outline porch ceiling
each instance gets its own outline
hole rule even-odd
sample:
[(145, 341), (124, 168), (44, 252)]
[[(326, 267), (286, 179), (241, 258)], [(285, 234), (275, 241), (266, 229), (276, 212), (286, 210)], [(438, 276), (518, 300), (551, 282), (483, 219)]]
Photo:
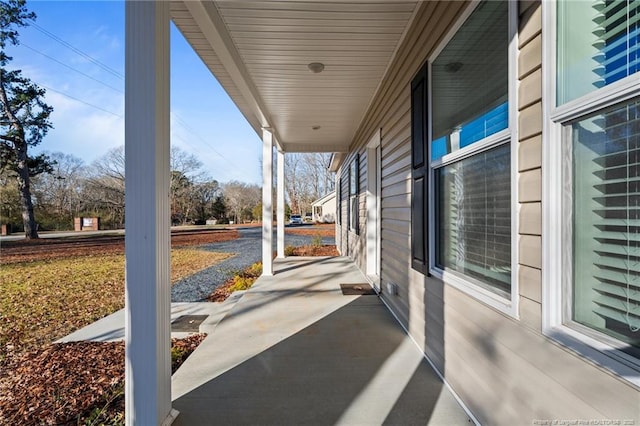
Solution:
[[(299, 1), (186, 1), (171, 2), (172, 20), (218, 80), (259, 135), (263, 126), (272, 128), (280, 147), (286, 152), (343, 152), (347, 150), (417, 7), (418, 1), (361, 1), (339, 2)], [(312, 73), (307, 66), (313, 62), (324, 63), (325, 69), (320, 73)]]

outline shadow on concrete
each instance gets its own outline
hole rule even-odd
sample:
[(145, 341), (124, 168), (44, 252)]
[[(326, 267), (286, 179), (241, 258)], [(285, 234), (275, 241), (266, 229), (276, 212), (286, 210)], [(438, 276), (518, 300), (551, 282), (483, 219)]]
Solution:
[[(444, 387), (415, 346), (400, 328), (377, 297), (361, 296), (294, 334), (176, 399), (173, 405), (180, 413), (174, 425), (246, 424), (278, 425), (333, 424), (428, 424), (437, 405)], [(443, 424), (467, 424), (467, 418), (459, 407), (453, 407), (458, 411)]]

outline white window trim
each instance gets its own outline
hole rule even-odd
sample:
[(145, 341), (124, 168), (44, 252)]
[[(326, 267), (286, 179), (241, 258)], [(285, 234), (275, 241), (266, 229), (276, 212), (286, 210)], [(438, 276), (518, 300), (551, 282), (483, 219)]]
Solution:
[(366, 148), (367, 170), (367, 188), (365, 193), (366, 205), (366, 275), (373, 281), (379, 290), (381, 266), (381, 227), (379, 226), (381, 217), (381, 151), (380, 147), (381, 143), (381, 128), (377, 128), (367, 144)]
[[(518, 105), (517, 99), (519, 80), (517, 74), (518, 36), (518, 3), (509, 2), (508, 23), (509, 42), (508, 53), (509, 68), (508, 73), (508, 95), (509, 109), (508, 128), (487, 138), (430, 163), (429, 172), (429, 266), (429, 272), (435, 277), (493, 308), (515, 319), (519, 319), (518, 250), (518, 213), (519, 209), (517, 176), (518, 166), (518, 127), (517, 123)], [(435, 237), (435, 189), (434, 185), (435, 169), (488, 149), (500, 146), (506, 143), (510, 144), (511, 166), (511, 292), (509, 300), (474, 283), (472, 279), (438, 268), (435, 259), (436, 242)], [(428, 135), (428, 158), (431, 159), (432, 129), (432, 78), (431, 65), (482, 0), (475, 0), (464, 11), (428, 60)]]
[[(605, 342), (615, 339), (576, 323), (565, 324), (563, 312), (568, 310), (572, 297), (563, 275), (563, 258), (567, 228), (563, 221), (562, 138), (565, 124), (580, 117), (608, 107), (640, 95), (640, 89), (637, 75), (628, 77), (556, 108), (556, 1), (542, 2), (542, 38), (543, 42), (542, 49), (543, 64), (542, 73), (543, 98), (542, 103), (543, 114), (542, 157), (542, 198), (544, 207), (542, 215), (542, 333), (572, 351), (635, 385), (640, 387), (640, 360), (618, 350), (615, 344)], [(602, 338), (593, 338), (600, 334)]]

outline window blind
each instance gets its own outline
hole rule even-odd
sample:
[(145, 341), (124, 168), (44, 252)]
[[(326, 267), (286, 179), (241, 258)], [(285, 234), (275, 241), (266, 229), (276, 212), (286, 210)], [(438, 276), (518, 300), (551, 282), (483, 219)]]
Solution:
[(503, 296), (510, 295), (511, 271), (511, 200), (510, 147), (508, 143), (454, 163), (437, 169), (436, 174), (438, 225), (438, 237), (437, 264), (441, 269), (459, 272), (479, 280), (478, 284)]
[(574, 320), (601, 331), (640, 348), (640, 99), (573, 124), (574, 200)]
[[(600, 0), (592, 2), (568, 1), (558, 1), (558, 57), (557, 104), (559, 105), (578, 98), (638, 72), (640, 67), (640, 0)], [(583, 28), (588, 30), (576, 31)]]
[(603, 76), (595, 86), (601, 87), (612, 83), (637, 72), (640, 67), (640, 1), (634, 0), (607, 0), (598, 2), (593, 7), (597, 11), (593, 20), (597, 24), (593, 33), (597, 39), (593, 46), (601, 52), (595, 57), (600, 66), (594, 69), (594, 73)]

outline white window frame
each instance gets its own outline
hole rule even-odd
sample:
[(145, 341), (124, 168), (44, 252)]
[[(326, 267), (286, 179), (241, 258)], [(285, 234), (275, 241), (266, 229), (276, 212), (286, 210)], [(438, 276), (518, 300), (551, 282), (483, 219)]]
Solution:
[(542, 235), (542, 330), (543, 334), (609, 371), (640, 387), (640, 360), (619, 350), (615, 339), (605, 334), (566, 319), (565, 314), (569, 312), (573, 297), (571, 289), (567, 282), (568, 276), (562, 265), (572, 265), (568, 231), (572, 218), (563, 216), (563, 185), (562, 172), (565, 165), (563, 159), (563, 132), (567, 131), (567, 124), (579, 118), (631, 99), (640, 95), (640, 73), (632, 75), (557, 107), (556, 102), (556, 66), (557, 40), (556, 35), (557, 1), (542, 2), (543, 25), (542, 32), (542, 51), (543, 62), (542, 75), (543, 97), (542, 173), (543, 192)]
[[(519, 320), (519, 290), (517, 269), (518, 265), (518, 192), (517, 173), (518, 169), (517, 156), (518, 139), (517, 124), (518, 103), (517, 96), (519, 83), (517, 73), (518, 37), (518, 2), (508, 2), (508, 35), (509, 39), (508, 54), (508, 115), (508, 128), (436, 160), (430, 162), (429, 171), (429, 272), (435, 277), (497, 310)], [(436, 266), (436, 229), (435, 188), (434, 181), (436, 169), (493, 148), (504, 145), (510, 144), (511, 166), (511, 287), (510, 298), (503, 297), (476, 284), (472, 278), (456, 273), (444, 270)], [(432, 78), (431, 65), (482, 0), (474, 0), (467, 8), (450, 31), (428, 59), (428, 135), (428, 158), (431, 159), (432, 139)]]

